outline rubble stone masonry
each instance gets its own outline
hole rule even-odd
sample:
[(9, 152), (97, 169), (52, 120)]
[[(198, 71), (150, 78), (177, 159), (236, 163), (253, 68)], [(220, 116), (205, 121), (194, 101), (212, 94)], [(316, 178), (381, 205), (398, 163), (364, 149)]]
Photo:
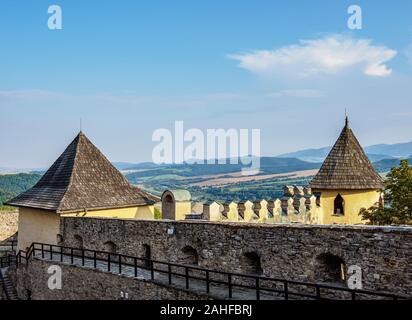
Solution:
[(15, 285), (19, 299), (46, 300), (117, 300), (121, 299), (121, 292), (123, 292), (123, 299), (127, 295), (127, 300), (203, 300), (210, 299), (206, 295), (175, 288), (157, 283), (143, 280), (139, 280), (124, 276), (120, 276), (116, 274), (79, 267), (62, 264), (57, 264), (61, 267), (62, 275), (62, 284), (61, 289), (57, 289), (51, 290), (48, 286), (49, 276), (48, 269), (52, 263), (36, 259), (31, 259), (28, 265), (20, 265), (17, 269), (14, 267), (7, 272)]
[(7, 239), (16, 234), (18, 227), (18, 212), (16, 211), (12, 212), (4, 211), (0, 211), (0, 241), (3, 241)]
[(330, 282), (329, 275), (337, 270), (327, 270), (333, 267), (333, 260), (326, 262), (321, 259), (325, 254), (341, 260), (345, 271), (352, 265), (361, 266), (363, 289), (411, 295), (412, 291), (412, 228), (408, 227), (344, 226), (334, 225), (264, 224), (208, 222), (204, 221), (155, 221), (94, 218), (63, 218), (61, 225), (60, 243), (69, 246), (79, 246), (79, 240), (84, 248), (107, 251), (107, 242), (114, 244), (117, 253), (150, 258), (157, 260), (181, 263), (191, 260), (197, 262), (200, 267), (223, 271), (249, 273), (258, 268), (262, 275), (291, 280), (317, 282)]

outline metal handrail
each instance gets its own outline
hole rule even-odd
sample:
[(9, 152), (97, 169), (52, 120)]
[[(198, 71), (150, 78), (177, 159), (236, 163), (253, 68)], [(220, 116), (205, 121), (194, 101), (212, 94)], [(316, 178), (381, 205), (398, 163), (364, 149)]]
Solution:
[[(53, 260), (53, 254), (60, 255), (60, 261), (63, 262), (63, 256), (70, 256), (70, 264), (74, 264), (74, 258), (81, 258), (81, 263), (84, 267), (86, 259), (92, 260), (95, 269), (98, 261), (107, 263), (107, 272), (113, 272), (112, 265), (118, 266), (119, 274), (122, 274), (122, 267), (126, 266), (134, 268), (134, 273), (137, 277), (137, 269), (142, 269), (149, 270), (151, 275), (151, 279), (155, 281), (155, 272), (168, 275), (169, 284), (172, 284), (173, 277), (184, 277), (186, 290), (190, 288), (190, 280), (197, 280), (204, 281), (206, 285), (206, 292), (209, 293), (211, 284), (215, 284), (227, 286), (229, 298), (232, 298), (233, 292), (233, 288), (243, 288), (255, 290), (256, 294), (256, 300), (260, 299), (262, 292), (270, 292), (282, 294), (286, 300), (292, 296), (309, 298), (318, 300), (329, 299), (321, 294), (321, 289), (343, 292), (349, 293), (353, 301), (360, 295), (367, 295), (377, 297), (383, 297), (395, 300), (402, 299), (411, 299), (411, 297), (404, 296), (383, 292), (377, 292), (365, 290), (353, 289), (330, 285), (273, 278), (255, 275), (212, 270), (196, 266), (167, 262), (103, 251), (81, 248), (77, 248), (34, 242), (29, 248), (27, 252), (19, 251), (16, 257), (16, 264), (21, 263), (23, 258), (27, 264), (30, 258), (38, 252), (40, 252), (43, 259), (47, 259), (46, 254)], [(304, 293), (290, 290), (290, 286), (300, 286), (314, 288), (316, 292), (315, 294)], [(250, 285), (243, 283), (239, 283), (233, 280), (253, 280), (254, 285)], [(276, 286), (271, 288), (266, 286), (262, 286), (263, 282), (268, 282)], [(173, 268), (180, 268), (185, 271), (182, 273), (173, 271)], [(222, 276), (220, 280), (211, 278), (213, 274)], [(197, 271), (201, 273), (193, 276), (193, 271)], [(281, 285), (282, 289), (277, 289), (276, 284)], [(160, 268), (160, 266), (167, 266), (166, 270)], [(138, 266), (137, 261), (144, 262)]]

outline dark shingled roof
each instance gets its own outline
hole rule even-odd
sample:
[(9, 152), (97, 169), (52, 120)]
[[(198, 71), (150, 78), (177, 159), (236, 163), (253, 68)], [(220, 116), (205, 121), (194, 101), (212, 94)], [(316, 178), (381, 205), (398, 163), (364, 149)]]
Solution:
[(88, 209), (104, 209), (137, 206), (149, 204), (153, 204), (156, 198), (136, 187), (130, 185), (126, 179), (88, 139), (81, 131), (63, 153), (49, 169), (35, 186), (7, 203), (12, 206), (36, 208), (60, 212), (67, 212)]
[(372, 165), (349, 126), (347, 117), (344, 127), (338, 139), (317, 174), (310, 183), (311, 189), (347, 189), (351, 190), (372, 189), (384, 189), (384, 184), (383, 179), (377, 174)]

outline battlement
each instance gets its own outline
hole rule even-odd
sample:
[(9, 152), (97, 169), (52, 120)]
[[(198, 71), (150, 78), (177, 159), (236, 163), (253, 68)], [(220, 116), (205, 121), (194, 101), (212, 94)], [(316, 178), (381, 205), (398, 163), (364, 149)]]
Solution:
[(278, 223), (296, 223), (315, 224), (319, 222), (319, 204), (316, 196), (312, 195), (310, 187), (294, 186), (285, 186), (283, 189), (283, 195), (281, 198), (273, 199), (254, 200), (221, 202), (212, 200), (203, 203), (201, 212), (193, 212), (192, 207), (187, 205), (191, 200), (190, 194), (180, 201), (178, 197), (169, 196), (174, 193), (178, 194), (182, 193), (176, 189), (172, 191), (168, 190), (164, 192), (165, 197), (162, 197), (162, 213), (164, 218), (175, 220), (181, 220), (182, 218), (186, 220), (198, 220), (236, 222), (255, 222)]

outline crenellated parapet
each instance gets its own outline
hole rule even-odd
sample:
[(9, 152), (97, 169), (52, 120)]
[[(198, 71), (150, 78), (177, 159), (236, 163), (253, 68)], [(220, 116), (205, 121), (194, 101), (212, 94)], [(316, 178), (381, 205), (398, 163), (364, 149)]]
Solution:
[[(319, 223), (320, 209), (317, 203), (317, 198), (311, 194), (310, 188), (299, 186), (285, 186), (283, 189), (283, 197), (276, 199), (272, 199), (237, 201), (224, 202), (214, 201), (208, 201), (203, 204), (202, 212), (196, 213), (187, 211), (183, 216), (189, 220), (198, 219), (211, 221), (234, 222), (294, 223), (315, 224)], [(170, 210), (170, 205), (174, 205), (169, 203), (168, 210)], [(178, 202), (175, 206), (179, 206)]]

